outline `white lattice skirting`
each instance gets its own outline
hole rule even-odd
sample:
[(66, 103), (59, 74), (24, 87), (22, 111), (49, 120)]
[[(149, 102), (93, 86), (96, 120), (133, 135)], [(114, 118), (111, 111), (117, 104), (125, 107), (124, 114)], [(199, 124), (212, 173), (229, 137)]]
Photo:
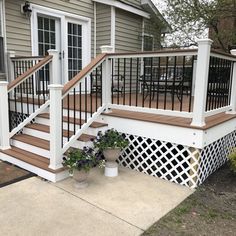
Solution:
[(130, 141), (129, 147), (125, 149), (119, 159), (119, 164), (132, 169), (173, 182), (193, 188), (201, 184), (205, 179), (222, 165), (224, 164), (227, 159), (227, 155), (232, 147), (236, 146), (236, 132), (232, 132), (226, 136), (207, 146), (202, 150), (191, 147), (181, 145), (143, 137), (127, 134), (122, 134)]

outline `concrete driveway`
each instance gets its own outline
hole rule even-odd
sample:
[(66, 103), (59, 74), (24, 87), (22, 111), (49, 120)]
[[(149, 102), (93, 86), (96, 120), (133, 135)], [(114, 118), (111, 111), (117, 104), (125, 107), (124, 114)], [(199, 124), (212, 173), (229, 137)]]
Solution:
[(140, 173), (124, 168), (119, 168), (119, 177), (113, 178), (104, 177), (102, 172), (98, 169), (93, 170), (90, 174), (88, 187), (84, 189), (76, 189), (74, 186), (74, 181), (70, 178), (55, 184), (49, 183), (35, 177), (16, 183), (0, 189), (0, 209), (1, 235), (28, 236), (78, 236), (101, 236), (140, 235), (145, 230), (177, 205), (193, 192), (188, 188), (184, 187)]

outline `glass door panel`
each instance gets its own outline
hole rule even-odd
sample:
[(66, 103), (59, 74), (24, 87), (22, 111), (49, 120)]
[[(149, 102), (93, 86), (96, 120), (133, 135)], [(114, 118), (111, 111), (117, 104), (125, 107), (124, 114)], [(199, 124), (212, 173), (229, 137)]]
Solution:
[[(37, 28), (38, 34), (38, 54), (39, 56), (43, 56), (47, 55), (47, 51), (50, 49), (56, 49), (56, 19), (51, 18), (42, 16), (38, 16), (37, 18), (38, 24), (38, 30)], [(46, 88), (49, 83), (49, 64), (39, 71), (36, 80), (37, 81), (36, 86), (36, 90), (38, 93), (45, 92)]]
[(67, 23), (68, 31), (68, 75), (68, 79), (70, 80), (77, 74), (81, 71), (82, 67), (82, 25), (69, 22)]

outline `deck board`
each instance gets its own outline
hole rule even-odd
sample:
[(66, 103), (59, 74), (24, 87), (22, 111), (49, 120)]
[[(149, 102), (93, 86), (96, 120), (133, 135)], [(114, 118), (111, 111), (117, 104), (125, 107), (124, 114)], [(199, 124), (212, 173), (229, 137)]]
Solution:
[(103, 115), (129, 119), (132, 119), (136, 120), (149, 122), (156, 123), (169, 125), (182, 127), (189, 128), (193, 128), (203, 130), (205, 130), (213, 127), (229, 120), (236, 118), (236, 115), (222, 113), (212, 116), (206, 118), (206, 125), (202, 127), (192, 126), (191, 125), (191, 118), (186, 118), (170, 116), (161, 115), (149, 114), (141, 112), (136, 112), (124, 110), (114, 109), (112, 109), (110, 113), (103, 113)]

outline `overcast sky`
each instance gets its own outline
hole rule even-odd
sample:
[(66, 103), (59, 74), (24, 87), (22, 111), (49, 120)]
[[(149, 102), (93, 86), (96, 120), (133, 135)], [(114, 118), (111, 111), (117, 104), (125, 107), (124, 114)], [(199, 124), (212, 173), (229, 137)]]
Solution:
[[(183, 32), (177, 31), (179, 32), (172, 32), (172, 33), (167, 35), (163, 44), (163, 46), (169, 46), (173, 44), (177, 44), (183, 46), (189, 46), (187, 45), (192, 44), (193, 41), (187, 41), (185, 37)], [(208, 36), (208, 29), (207, 29), (201, 33), (197, 33), (199, 34), (196, 36), (194, 36), (196, 31), (194, 30), (194, 26), (193, 28), (189, 28), (186, 26), (184, 30), (188, 32), (192, 32), (190, 34), (194, 40), (195, 41), (200, 38), (207, 38)], [(164, 10), (166, 10), (166, 1), (164, 0), (152, 0), (152, 1), (157, 7), (160, 12), (163, 13)], [(171, 24), (170, 20), (166, 19), (168, 23), (169, 22)]]

